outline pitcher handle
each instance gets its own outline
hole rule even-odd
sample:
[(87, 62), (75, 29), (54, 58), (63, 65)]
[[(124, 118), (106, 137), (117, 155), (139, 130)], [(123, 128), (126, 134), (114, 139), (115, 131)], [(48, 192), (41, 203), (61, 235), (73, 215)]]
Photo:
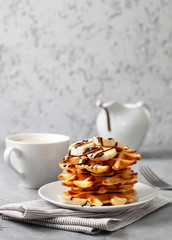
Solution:
[(6, 148), (4, 152), (4, 160), (8, 165), (8, 167), (9, 165), (11, 169), (12, 168), (17, 175), (21, 178), (25, 178), (25, 177), (24, 173), (15, 168), (11, 161), (11, 153), (14, 152), (19, 156), (20, 156), (21, 152), (18, 148), (14, 147), (10, 147), (10, 146)]

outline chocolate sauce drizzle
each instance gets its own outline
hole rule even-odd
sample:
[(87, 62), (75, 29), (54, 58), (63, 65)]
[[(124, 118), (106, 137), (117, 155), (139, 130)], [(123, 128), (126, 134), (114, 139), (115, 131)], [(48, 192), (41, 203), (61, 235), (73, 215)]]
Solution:
[(83, 159), (76, 165), (80, 165), (85, 164), (89, 161), (89, 158), (85, 159)]
[(93, 170), (94, 166), (96, 171), (99, 165), (100, 165), (99, 161), (98, 163), (91, 165), (91, 170), (92, 168)]
[(104, 152), (103, 151), (98, 153), (93, 157), (95, 158), (100, 157), (104, 155)]
[(74, 145), (75, 148), (79, 147), (88, 143), (88, 140), (84, 140), (80, 142), (79, 142)]
[(102, 137), (97, 137), (98, 140), (101, 145), (103, 146), (103, 141)]
[(87, 148), (84, 152), (83, 154), (90, 154), (100, 150), (103, 150), (103, 148), (99, 147), (101, 148), (95, 147), (90, 147), (92, 148)]
[(107, 108), (102, 105), (104, 104), (100, 104), (98, 105), (106, 111), (107, 120), (108, 130), (109, 131), (111, 131), (110, 118), (109, 112)]
[(88, 199), (82, 206), (81, 204), (82, 208), (84, 205), (85, 207), (88, 202)]
[[(91, 157), (93, 157), (93, 154), (97, 151), (99, 151), (96, 155), (95, 153), (94, 159), (100, 157), (104, 155), (104, 152), (106, 152), (114, 148), (115, 147), (111, 147), (111, 148), (106, 149), (108, 150), (103, 150), (103, 148), (97, 148), (97, 150), (96, 150), (92, 153)], [(103, 151), (100, 152), (101, 149)]]
[(87, 203), (91, 204), (90, 205), (90, 207), (94, 206), (87, 200), (82, 206), (81, 204), (82, 207), (86, 206)]

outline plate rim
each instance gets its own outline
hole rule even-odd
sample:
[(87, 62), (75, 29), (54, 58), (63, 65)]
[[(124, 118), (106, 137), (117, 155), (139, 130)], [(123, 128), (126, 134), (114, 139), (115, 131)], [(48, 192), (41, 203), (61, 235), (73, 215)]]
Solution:
[(123, 205), (111, 206), (91, 206), (93, 207), (88, 206), (84, 206), (68, 204), (62, 203), (57, 200), (57, 201), (52, 200), (43, 195), (42, 195), (41, 191), (49, 185), (60, 184), (61, 184), (62, 180), (58, 180), (60, 181), (56, 181), (48, 183), (42, 186), (38, 189), (38, 195), (43, 199), (53, 204), (62, 208), (69, 209), (78, 210), (88, 212), (104, 212), (115, 211), (119, 211), (122, 209), (126, 209), (136, 207), (145, 203), (147, 203), (157, 197), (158, 193), (156, 189), (151, 186), (144, 183), (137, 182), (135, 185), (140, 185), (148, 187), (151, 189), (152, 189), (152, 195), (151, 193), (149, 199), (142, 200), (141, 202), (136, 202)]

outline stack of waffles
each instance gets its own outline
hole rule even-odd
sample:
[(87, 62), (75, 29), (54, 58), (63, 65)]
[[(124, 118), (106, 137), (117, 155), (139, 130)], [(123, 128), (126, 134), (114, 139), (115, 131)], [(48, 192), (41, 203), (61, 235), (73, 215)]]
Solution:
[(93, 138), (77, 142), (73, 144), (69, 147), (69, 153), (62, 160), (64, 161), (59, 164), (60, 168), (65, 170), (66, 172), (59, 175), (59, 179), (65, 179), (61, 184), (69, 188), (62, 195), (58, 196), (59, 201), (64, 203), (85, 206), (96, 206), (121, 205), (137, 201), (136, 190), (133, 188), (135, 183), (137, 183), (137, 174), (129, 167), (141, 159), (141, 153), (136, 154), (136, 150), (130, 150), (126, 145), (125, 147), (122, 141), (109, 138), (93, 137)]

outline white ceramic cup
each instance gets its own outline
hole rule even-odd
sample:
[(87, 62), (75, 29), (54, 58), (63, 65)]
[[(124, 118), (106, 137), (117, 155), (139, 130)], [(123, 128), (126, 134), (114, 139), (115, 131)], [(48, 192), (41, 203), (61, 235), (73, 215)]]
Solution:
[(4, 152), (4, 160), (16, 174), (20, 181), (22, 186), (30, 188), (38, 188), (47, 183), (58, 180), (58, 174), (62, 171), (58, 165), (61, 160), (67, 153), (69, 145), (69, 137), (64, 135), (55, 134), (33, 133), (23, 133), (21, 134), (12, 135), (6, 137), (6, 148)]

